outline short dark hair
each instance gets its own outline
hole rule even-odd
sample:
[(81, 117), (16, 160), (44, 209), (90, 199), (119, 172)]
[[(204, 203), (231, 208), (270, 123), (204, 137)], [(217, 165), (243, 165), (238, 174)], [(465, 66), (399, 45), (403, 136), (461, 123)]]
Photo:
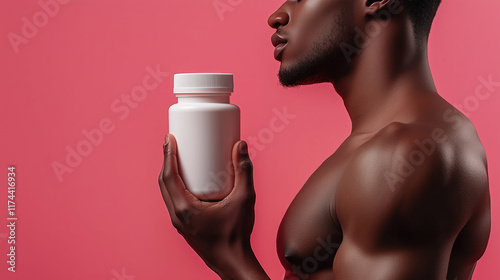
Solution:
[(411, 20), (413, 24), (415, 34), (418, 39), (427, 39), (430, 32), (431, 26), (434, 18), (436, 14), (438, 8), (442, 0), (405, 0), (404, 2), (410, 16)]

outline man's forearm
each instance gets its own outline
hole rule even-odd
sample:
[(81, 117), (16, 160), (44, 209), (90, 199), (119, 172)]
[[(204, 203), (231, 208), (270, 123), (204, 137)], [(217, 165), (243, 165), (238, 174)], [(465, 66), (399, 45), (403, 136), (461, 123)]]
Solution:
[(262, 267), (254, 254), (252, 248), (243, 252), (228, 252), (220, 256), (220, 258), (215, 265), (209, 265), (210, 268), (220, 276), (222, 280), (270, 280), (269, 276), (266, 273)]

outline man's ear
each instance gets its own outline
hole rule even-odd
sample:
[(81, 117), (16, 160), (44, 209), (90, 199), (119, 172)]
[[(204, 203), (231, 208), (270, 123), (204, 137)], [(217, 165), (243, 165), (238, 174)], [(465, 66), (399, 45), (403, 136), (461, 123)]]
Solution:
[(393, 0), (364, 0), (367, 14), (372, 15), (373, 15), (380, 11), (381, 10), (385, 9), (389, 5), (395, 1)]

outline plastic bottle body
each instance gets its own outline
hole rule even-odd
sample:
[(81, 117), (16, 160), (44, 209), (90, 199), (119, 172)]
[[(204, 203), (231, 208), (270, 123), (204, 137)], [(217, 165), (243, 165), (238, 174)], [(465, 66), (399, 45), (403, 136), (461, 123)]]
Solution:
[(179, 95), (178, 103), (173, 105), (169, 109), (169, 132), (174, 135), (177, 141), (177, 155), (179, 167), (179, 172), (188, 190), (200, 199), (205, 200), (220, 200), (229, 194), (232, 189), (233, 183), (231, 154), (233, 146), (240, 138), (240, 111), (237, 106), (229, 103), (229, 94)]

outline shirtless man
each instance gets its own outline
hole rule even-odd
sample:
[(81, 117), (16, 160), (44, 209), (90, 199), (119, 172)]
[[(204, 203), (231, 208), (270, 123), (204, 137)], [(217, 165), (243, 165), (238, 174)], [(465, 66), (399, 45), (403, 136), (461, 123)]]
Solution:
[[(298, 0), (285, 2), (269, 19), (269, 25), (277, 31), (272, 37), (276, 59), (281, 61), (279, 76), (284, 87), (325, 82), (331, 83), (342, 98), (352, 122), (352, 132), (338, 148), (311, 176), (290, 205), (279, 227), (277, 239), (278, 254), (285, 271), (285, 279), (388, 280), (462, 280), (471, 279), (475, 264), (485, 251), (490, 231), (490, 204), (486, 156), (474, 127), (468, 119), (438, 95), (428, 66), (427, 41), (432, 21), (441, 0)], [(200, 201), (187, 191), (178, 173), (175, 138), (168, 134), (164, 148), (164, 163), (159, 179), (160, 188), (174, 226), (211, 269), (223, 279), (269, 279), (251, 250), (250, 237), (254, 222), (254, 208), (255, 196), (251, 163), (245, 141), (239, 141), (233, 146), (234, 190), (224, 199), (217, 202)], [(308, 152), (306, 143), (303, 148), (293, 152)]]

